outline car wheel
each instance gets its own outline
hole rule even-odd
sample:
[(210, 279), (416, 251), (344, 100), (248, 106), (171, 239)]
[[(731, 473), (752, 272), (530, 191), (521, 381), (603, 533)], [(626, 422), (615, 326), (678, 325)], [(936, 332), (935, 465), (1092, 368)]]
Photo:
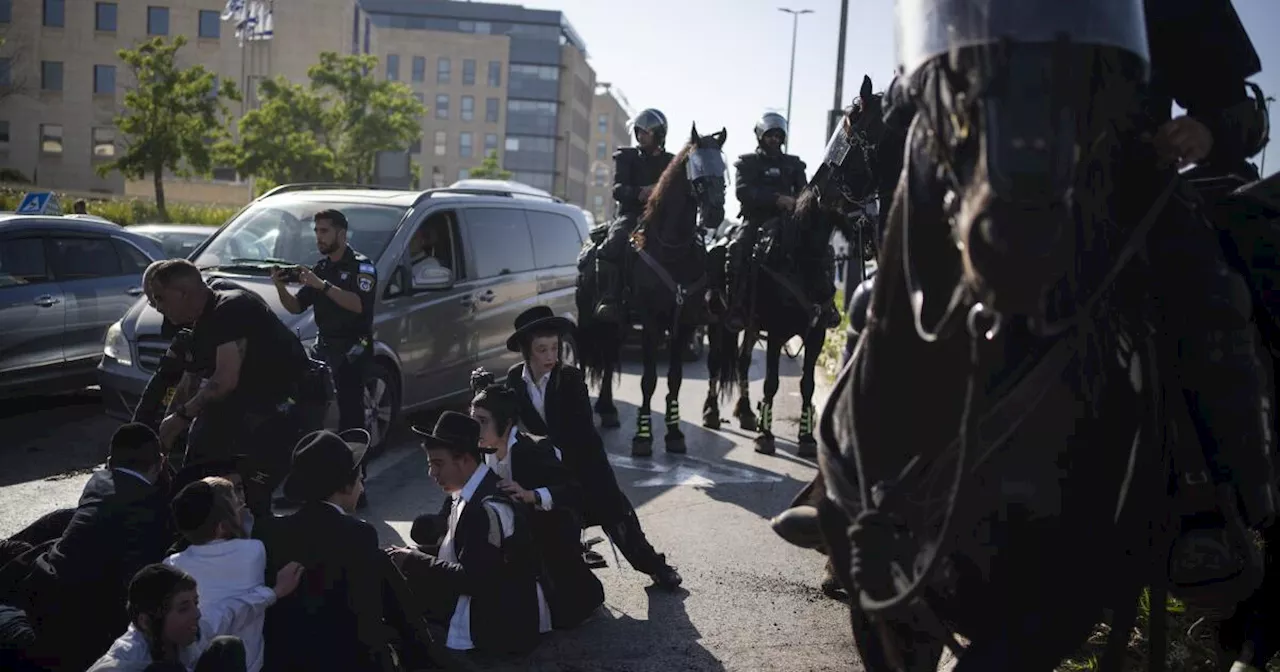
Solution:
[(399, 380), (393, 369), (382, 360), (375, 360), (371, 368), (365, 387), (366, 428), (371, 437), (370, 450), (376, 452), (383, 449), (400, 411), (401, 395)]

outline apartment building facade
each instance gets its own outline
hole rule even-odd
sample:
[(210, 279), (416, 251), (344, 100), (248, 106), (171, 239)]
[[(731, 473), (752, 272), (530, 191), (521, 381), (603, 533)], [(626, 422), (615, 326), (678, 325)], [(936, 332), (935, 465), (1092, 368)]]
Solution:
[(591, 211), (597, 222), (612, 220), (616, 213), (616, 203), (612, 196), (614, 162), (612, 157), (616, 149), (633, 145), (629, 123), (635, 112), (621, 91), (609, 83), (602, 83), (596, 87), (591, 113), (592, 118), (590, 141), (591, 161), (585, 208)]
[[(240, 83), (246, 101), (232, 105), (233, 117), (257, 106), (257, 87), (262, 78), (281, 76), (302, 84), (322, 51), (373, 54), (379, 58), (377, 77), (404, 82), (425, 105), (422, 140), (407, 151), (421, 169), (423, 188), (461, 180), (492, 151), (516, 179), (586, 207), (591, 173), (595, 78), (583, 42), (562, 13), (497, 4), (443, 0), (314, 0), (273, 3), (272, 39), (240, 41), (233, 23), (221, 21), (226, 0), (163, 0), (104, 2), (93, 0), (0, 0), (0, 120), (0, 167), (19, 172), (46, 188), (150, 196), (150, 179), (131, 183), (117, 174), (97, 176), (96, 167), (115, 156), (122, 144), (113, 123), (132, 81), (116, 52), (156, 36), (186, 35), (189, 44), (179, 52), (180, 65), (202, 64), (217, 75)], [(243, 203), (251, 193), (249, 183), (224, 166), (210, 179), (166, 179), (166, 194), (173, 200)]]

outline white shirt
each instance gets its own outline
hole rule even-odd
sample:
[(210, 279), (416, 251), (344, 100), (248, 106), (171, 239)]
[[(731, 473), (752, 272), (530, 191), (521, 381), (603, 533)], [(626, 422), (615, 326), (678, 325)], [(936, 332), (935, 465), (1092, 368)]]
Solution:
[(530, 398), (535, 409), (544, 422), (546, 421), (545, 404), (545, 397), (546, 389), (549, 379), (550, 371), (542, 375), (537, 381), (533, 380), (530, 371), (530, 366), (527, 361), (523, 368), (523, 377)]
[[(487, 465), (481, 465), (459, 492), (452, 495), (453, 502), (448, 520), (448, 528), (439, 550), (438, 559), (445, 562), (458, 563), (454, 543), (454, 531), (463, 510), (490, 469)], [(470, 650), (475, 648), (470, 632), (471, 618), (471, 595), (460, 595), (450, 622), (446, 645), (450, 650)], [(502, 529), (503, 539), (509, 538), (514, 532), (514, 514), (507, 504), (493, 502), (489, 504), (498, 516)], [(539, 633), (545, 633), (551, 630), (551, 617), (542, 586), (537, 582), (536, 586), (539, 609)]]
[[(229, 539), (192, 546), (165, 559), (164, 564), (178, 568), (191, 575), (197, 581), (197, 592), (202, 610), (221, 610), (230, 601), (240, 597), (252, 602), (259, 589), (264, 588), (266, 553), (261, 541), (250, 539)], [(262, 634), (265, 610), (248, 614), (244, 619), (232, 623), (235, 631), (211, 633), (212, 636), (231, 635), (239, 637), (245, 645), (247, 672), (259, 672), (263, 664), (263, 639)]]
[[(509, 435), (507, 443), (507, 454), (502, 460), (498, 460), (495, 452), (484, 455), (485, 463), (488, 468), (501, 478), (507, 480), (513, 480), (511, 476), (511, 451), (516, 443), (517, 430), (513, 427)], [(540, 496), (541, 505), (536, 505), (537, 510), (551, 511), (553, 507), (552, 495), (546, 487), (535, 488)], [(556, 449), (557, 459), (560, 457), (558, 448)]]

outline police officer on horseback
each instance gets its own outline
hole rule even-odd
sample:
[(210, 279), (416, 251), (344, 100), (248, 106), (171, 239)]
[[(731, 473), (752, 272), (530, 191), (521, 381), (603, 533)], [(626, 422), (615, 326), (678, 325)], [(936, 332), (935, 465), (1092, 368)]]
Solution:
[[(736, 182), (736, 195), (741, 205), (740, 216), (744, 221), (729, 248), (727, 279), (729, 313), (725, 324), (734, 332), (744, 327), (749, 282), (748, 265), (755, 255), (761, 227), (768, 225), (770, 235), (776, 237), (795, 208), (797, 198), (807, 183), (805, 163), (797, 156), (786, 154), (781, 150), (787, 139), (788, 122), (782, 115), (770, 112), (763, 115), (754, 127), (758, 145), (754, 152), (740, 156), (735, 164)], [(834, 286), (834, 258), (810, 267), (817, 277), (806, 283), (812, 287), (822, 284)], [(830, 325), (838, 324), (839, 318), (830, 297), (824, 297), (828, 305), (824, 305), (822, 321)]]
[(595, 313), (596, 318), (608, 322), (621, 322), (624, 318), (621, 307), (622, 261), (629, 237), (635, 229), (654, 186), (674, 156), (664, 148), (668, 129), (666, 116), (658, 109), (648, 108), (639, 113), (630, 124), (638, 146), (618, 149), (613, 156), (615, 163), (613, 196), (617, 204), (618, 218), (611, 224), (606, 238), (597, 252), (596, 261), (597, 282), (600, 289), (600, 301)]

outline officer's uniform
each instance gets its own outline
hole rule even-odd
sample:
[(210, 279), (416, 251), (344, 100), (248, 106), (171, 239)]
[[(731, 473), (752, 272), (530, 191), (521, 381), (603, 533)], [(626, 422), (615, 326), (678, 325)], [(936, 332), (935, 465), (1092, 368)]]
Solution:
[(376, 268), (371, 261), (348, 245), (342, 257), (336, 263), (326, 256), (311, 268), (318, 278), (340, 289), (355, 293), (361, 298), (362, 311), (354, 314), (323, 294), (328, 288), (318, 290), (306, 285), (295, 295), (302, 310), (314, 305), (319, 337), (315, 353), (330, 366), (335, 386), (339, 411), (339, 430), (366, 429), (364, 385), (373, 360), (372, 340), (374, 304), (377, 286)]
[[(807, 183), (805, 162), (793, 155), (783, 154), (772, 156), (759, 147), (754, 153), (741, 155), (735, 164), (737, 198), (741, 206), (740, 217), (745, 220), (729, 247), (728, 274), (727, 282), (729, 294), (731, 328), (741, 329), (740, 325), (734, 326), (734, 322), (740, 322), (744, 305), (747, 274), (742, 272), (753, 257), (760, 227), (772, 221), (774, 226), (781, 226), (785, 217), (791, 213), (779, 207), (776, 202), (779, 196), (798, 197)], [(827, 271), (833, 277), (833, 267)]]

